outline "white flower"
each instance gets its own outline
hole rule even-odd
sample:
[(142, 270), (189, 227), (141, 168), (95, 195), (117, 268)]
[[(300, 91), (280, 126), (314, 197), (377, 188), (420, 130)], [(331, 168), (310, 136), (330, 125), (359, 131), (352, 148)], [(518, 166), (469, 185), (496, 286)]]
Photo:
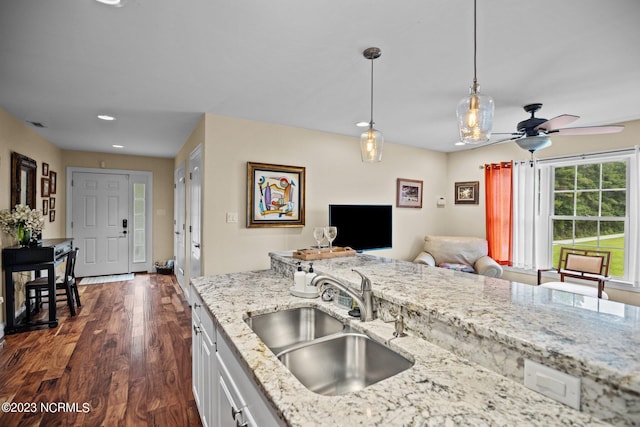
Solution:
[(4, 232), (15, 236), (19, 225), (23, 226), (25, 230), (29, 230), (33, 234), (41, 232), (44, 226), (45, 221), (41, 211), (33, 209), (25, 205), (18, 204), (13, 210), (6, 209), (0, 210), (0, 227)]

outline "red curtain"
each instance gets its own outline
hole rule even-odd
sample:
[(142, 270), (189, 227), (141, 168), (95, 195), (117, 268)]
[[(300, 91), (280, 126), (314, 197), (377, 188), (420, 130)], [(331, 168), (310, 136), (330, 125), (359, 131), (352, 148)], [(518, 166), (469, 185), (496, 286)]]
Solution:
[(500, 162), (502, 163), (484, 164), (485, 174), (486, 214), (486, 233), (489, 249), (489, 256), (502, 265), (512, 265), (512, 252), (511, 248), (512, 242), (512, 162)]

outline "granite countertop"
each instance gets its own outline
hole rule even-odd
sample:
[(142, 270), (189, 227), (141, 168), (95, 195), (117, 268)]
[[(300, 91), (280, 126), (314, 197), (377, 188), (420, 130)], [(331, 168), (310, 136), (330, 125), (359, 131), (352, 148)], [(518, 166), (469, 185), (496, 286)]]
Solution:
[[(360, 391), (340, 396), (322, 396), (309, 391), (286, 369), (244, 322), (248, 316), (299, 306), (314, 306), (344, 319), (349, 319), (345, 308), (319, 299), (302, 299), (289, 295), (292, 280), (286, 276), (286, 266), (294, 263), (288, 254), (270, 254), (280, 266), (269, 270), (237, 273), (191, 279), (192, 284), (213, 316), (219, 332), (227, 338), (241, 363), (286, 424), (296, 426), (406, 425), (411, 426), (472, 425), (476, 426), (551, 425), (607, 425), (603, 421), (542, 396), (510, 378), (471, 360), (458, 352), (451, 351), (424, 339), (419, 331), (413, 332), (409, 323), (409, 335), (389, 341), (388, 346), (414, 361), (414, 367)], [(577, 342), (575, 349), (570, 342), (553, 333), (553, 329), (573, 329), (565, 320), (573, 318), (573, 323), (589, 321), (591, 311), (564, 306), (553, 308), (561, 313), (566, 308), (567, 318), (550, 320), (548, 304), (528, 286), (524, 289), (503, 280), (485, 278), (375, 257), (359, 256), (354, 259), (335, 259), (313, 263), (318, 271), (334, 275), (355, 285), (360, 281), (350, 269), (355, 266), (373, 280), (374, 297), (411, 308), (454, 325), (466, 334), (488, 334), (518, 348), (542, 346), (550, 355), (574, 351), (580, 357), (580, 343), (598, 334), (597, 330), (584, 332), (586, 337), (574, 330)], [(623, 319), (616, 337), (600, 337), (598, 342), (624, 337), (632, 339), (631, 346), (617, 359), (599, 353), (613, 352), (626, 343), (612, 342), (613, 347), (589, 351), (586, 356), (593, 364), (585, 364), (587, 370), (605, 371), (616, 379), (621, 374), (632, 388), (638, 385), (638, 362), (625, 355), (634, 351), (638, 354), (638, 327), (630, 334)], [(351, 321), (351, 326), (383, 343), (392, 337), (394, 325), (379, 319), (369, 322)], [(574, 311), (585, 312), (576, 316)]]

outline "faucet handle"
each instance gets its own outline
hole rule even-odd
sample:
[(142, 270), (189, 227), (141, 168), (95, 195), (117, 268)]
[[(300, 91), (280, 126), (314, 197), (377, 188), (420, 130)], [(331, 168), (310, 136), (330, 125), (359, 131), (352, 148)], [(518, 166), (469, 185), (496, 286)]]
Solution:
[(369, 278), (359, 271), (355, 269), (352, 269), (352, 271), (357, 273), (361, 278), (361, 291), (367, 291), (371, 290), (371, 282)]

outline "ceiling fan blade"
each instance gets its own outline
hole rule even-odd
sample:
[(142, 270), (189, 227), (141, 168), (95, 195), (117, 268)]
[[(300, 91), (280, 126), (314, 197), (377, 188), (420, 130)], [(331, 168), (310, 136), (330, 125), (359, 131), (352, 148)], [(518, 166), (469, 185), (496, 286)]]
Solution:
[(570, 136), (577, 135), (588, 135), (603, 134), (616, 133), (621, 132), (624, 128), (624, 126), (593, 126), (589, 127), (577, 127), (571, 128), (555, 129), (548, 132), (551, 133), (556, 133), (560, 135)]
[(564, 114), (553, 118), (546, 121), (540, 124), (533, 129), (537, 131), (540, 130), (549, 131), (563, 127), (577, 120), (580, 116)]
[(481, 145), (477, 145), (472, 148), (473, 149), (481, 148), (504, 143), (508, 142), (512, 142), (517, 140), (521, 138), (523, 134), (508, 134), (512, 136), (508, 138), (504, 138), (488, 142)]

